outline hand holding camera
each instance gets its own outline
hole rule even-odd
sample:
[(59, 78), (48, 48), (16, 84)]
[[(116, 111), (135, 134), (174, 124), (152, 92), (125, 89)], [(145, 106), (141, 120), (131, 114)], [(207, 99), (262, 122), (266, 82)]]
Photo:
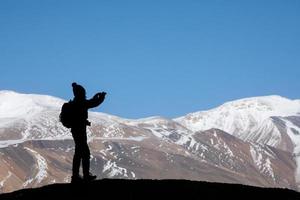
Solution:
[(105, 95), (108, 93), (104, 92), (99, 92), (101, 93), (97, 93), (97, 97), (100, 98), (105, 98)]
[(93, 98), (96, 99), (102, 103), (104, 100), (107, 93), (105, 92), (100, 92), (96, 94), (95, 95)]

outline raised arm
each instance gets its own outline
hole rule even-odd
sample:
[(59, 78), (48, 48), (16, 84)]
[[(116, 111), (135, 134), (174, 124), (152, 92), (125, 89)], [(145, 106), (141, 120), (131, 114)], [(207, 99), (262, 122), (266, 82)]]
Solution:
[(88, 100), (87, 101), (87, 108), (93, 108), (98, 106), (104, 101), (106, 93), (104, 92), (100, 92), (102, 93), (98, 93), (94, 95), (94, 97)]

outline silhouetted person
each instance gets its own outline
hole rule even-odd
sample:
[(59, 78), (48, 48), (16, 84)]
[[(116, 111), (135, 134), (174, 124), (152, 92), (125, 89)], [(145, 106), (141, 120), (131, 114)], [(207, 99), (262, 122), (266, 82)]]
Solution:
[(84, 88), (76, 83), (72, 83), (74, 98), (72, 102), (71, 100), (72, 106), (72, 121), (71, 132), (74, 139), (75, 145), (75, 151), (73, 159), (72, 174), (72, 178), (71, 182), (77, 182), (82, 180), (82, 178), (79, 174), (80, 165), (82, 161), (83, 180), (89, 181), (96, 179), (96, 176), (91, 174), (89, 171), (90, 167), (90, 151), (87, 143), (87, 139), (86, 126), (90, 126), (92, 124), (88, 120), (88, 109), (99, 106), (103, 102), (105, 98), (106, 93), (104, 92), (98, 93), (94, 95), (94, 97), (88, 100), (86, 98), (86, 92)]

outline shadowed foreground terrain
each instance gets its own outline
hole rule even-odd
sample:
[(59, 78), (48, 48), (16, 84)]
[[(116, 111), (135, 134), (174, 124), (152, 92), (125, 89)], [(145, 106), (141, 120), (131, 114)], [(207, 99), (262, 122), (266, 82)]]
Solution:
[(164, 199), (172, 197), (174, 199), (185, 199), (191, 197), (195, 199), (239, 199), (250, 198), (250, 199), (266, 197), (276, 197), (276, 199), (283, 199), (287, 200), (292, 199), (300, 199), (300, 193), (286, 189), (261, 188), (234, 184), (213, 183), (181, 180), (133, 180), (111, 179), (104, 179), (88, 183), (74, 184), (55, 184), (33, 189), (25, 189), (5, 194), (0, 195), (0, 199), (65, 199), (76, 199), (80, 198), (87, 199), (103, 199), (107, 198), (112, 199), (143, 199), (147, 198), (156, 199)]

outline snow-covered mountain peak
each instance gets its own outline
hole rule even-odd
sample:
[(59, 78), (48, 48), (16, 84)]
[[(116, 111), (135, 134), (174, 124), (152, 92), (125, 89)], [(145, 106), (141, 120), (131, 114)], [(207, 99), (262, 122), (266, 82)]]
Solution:
[(216, 108), (206, 111), (202, 111), (188, 114), (186, 116), (175, 119), (175, 120), (193, 131), (206, 130), (213, 128), (217, 128), (222, 130), (233, 134), (238, 132), (240, 134), (246, 131), (250, 131), (253, 127), (254, 128), (259, 124), (267, 120), (272, 116), (281, 116), (283, 117), (288, 116), (299, 115), (300, 111), (300, 100), (292, 100), (279, 96), (274, 95), (270, 96), (266, 96), (247, 98), (228, 102)]
[(13, 91), (9, 91), (5, 90), (4, 91), (0, 91), (0, 118), (25, 118), (29, 116), (33, 115), (45, 109), (56, 109), (54, 110), (60, 109), (62, 104), (63, 104), (64, 100), (50, 96), (45, 95), (29, 94), (25, 94), (17, 93)]
[(248, 111), (257, 111), (263, 113), (268, 113), (268, 115), (270, 115), (277, 116), (275, 115), (284, 116), (288, 116), (297, 114), (297, 112), (300, 112), (300, 105), (299, 100), (291, 100), (280, 96), (274, 95), (270, 96), (254, 97), (252, 97), (229, 102), (225, 103), (216, 109), (232, 109)]

